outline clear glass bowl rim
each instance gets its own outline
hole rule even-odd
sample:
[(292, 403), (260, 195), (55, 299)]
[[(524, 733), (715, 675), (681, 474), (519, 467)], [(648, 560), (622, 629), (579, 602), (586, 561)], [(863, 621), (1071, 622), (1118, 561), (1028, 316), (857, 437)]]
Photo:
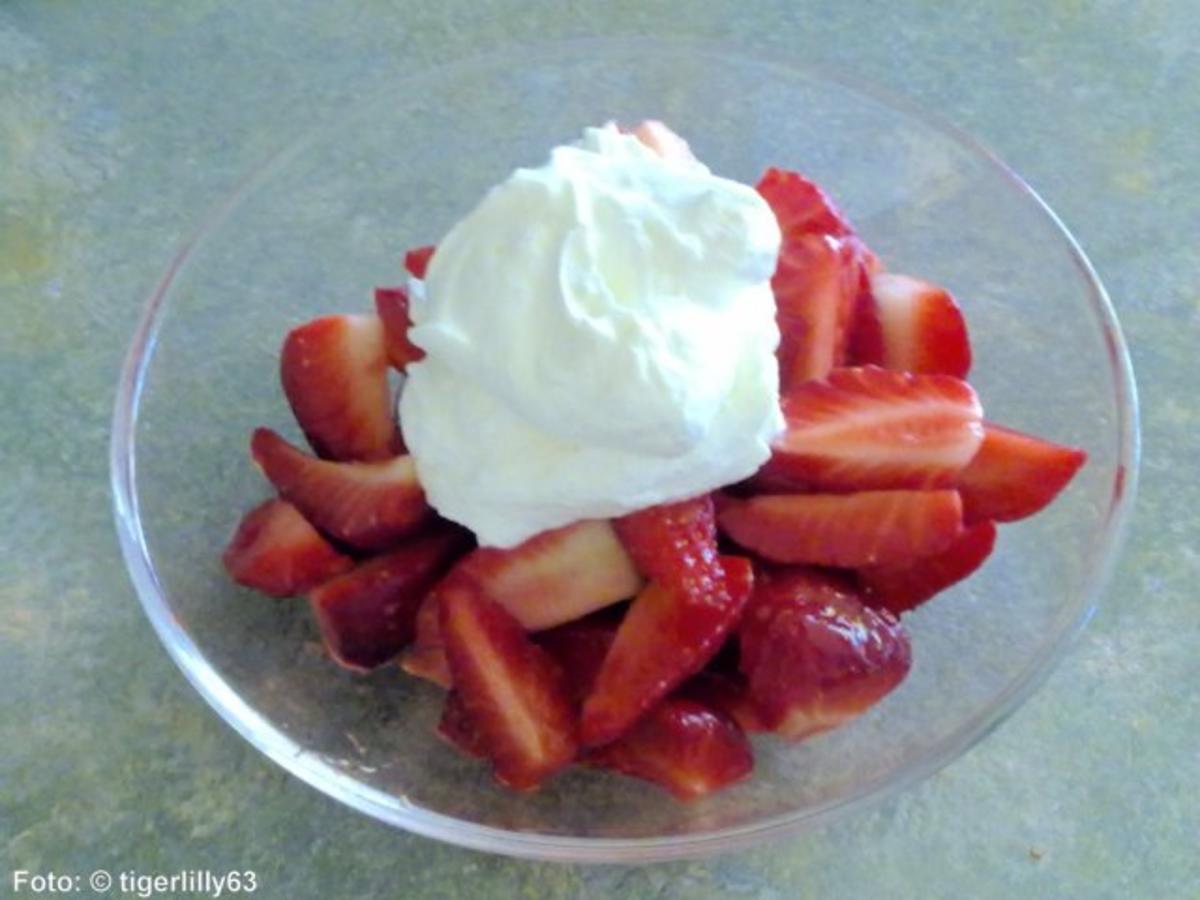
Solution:
[[(1102, 565), (1091, 573), (1077, 615), (995, 702), (964, 723), (920, 759), (882, 779), (858, 785), (854, 792), (835, 801), (732, 828), (672, 836), (630, 839), (586, 838), (510, 831), (480, 825), (426, 810), (367, 786), (326, 766), (318, 756), (305, 750), (244, 701), (217, 672), (173, 615), (147, 546), (136, 491), (136, 435), (141, 397), (170, 289), (196, 251), (246, 195), (303, 150), (313, 140), (379, 101), (374, 95), (284, 146), (244, 177), (229, 194), (210, 209), (181, 243), (145, 303), (120, 373), (114, 406), (110, 447), (110, 479), (115, 522), (123, 557), (143, 609), (172, 658), (208, 704), (245, 739), (293, 775), (337, 800), (390, 825), (464, 847), (525, 858), (570, 862), (638, 863), (701, 856), (745, 848), (833, 821), (925, 779), (967, 751), (1011, 715), (1046, 679), (1094, 613), (1117, 558), (1136, 493), (1140, 447), (1138, 402), (1131, 362), (1113, 306), (1092, 265), (1070, 232), (1044, 200), (993, 152), (952, 123), (877, 85), (757, 53), (753, 59), (713, 43), (685, 40), (596, 38), (524, 45), (415, 72), (411, 78), (422, 79), (487, 66), (568, 60), (577, 56), (631, 51), (687, 53), (757, 66), (767, 72), (798, 74), (835, 84), (922, 122), (981, 158), (1040, 210), (1060, 236), (1087, 290), (1091, 312), (1104, 338), (1114, 383), (1119, 446), (1116, 470), (1125, 483), (1115, 485), (1100, 539)], [(388, 91), (402, 90), (404, 81), (389, 84)]]

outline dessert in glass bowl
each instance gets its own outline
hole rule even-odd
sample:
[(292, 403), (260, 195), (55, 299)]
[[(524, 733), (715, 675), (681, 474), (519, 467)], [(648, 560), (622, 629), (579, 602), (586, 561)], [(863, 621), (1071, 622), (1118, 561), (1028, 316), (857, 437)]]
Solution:
[[(885, 268), (822, 189), (796, 172), (770, 168), (754, 187), (715, 176), (662, 124), (648, 121), (629, 131), (608, 124), (554, 150), (543, 167), (516, 170), (438, 242), (405, 255), (406, 284), (376, 289), (374, 313), (323, 316), (288, 333), (281, 354), (282, 386), (312, 453), (261, 427), (252, 435), (251, 454), (278, 494), (246, 514), (224, 554), (232, 578), (270, 595), (308, 597), (330, 657), (357, 671), (395, 664), (446, 689), (438, 733), (462, 752), (483, 759), (506, 786), (529, 790), (575, 762), (654, 781), (683, 800), (698, 797), (748, 776), (754, 765), (750, 734), (795, 742), (838, 726), (885, 698), (907, 675), (914, 651), (900, 616), (977, 570), (993, 549), (997, 524), (1030, 516), (1053, 500), (1083, 463), (1085, 453), (991, 423), (967, 379), (971, 358), (966, 321), (949, 291)], [(404, 375), (396, 404), (388, 369)]]

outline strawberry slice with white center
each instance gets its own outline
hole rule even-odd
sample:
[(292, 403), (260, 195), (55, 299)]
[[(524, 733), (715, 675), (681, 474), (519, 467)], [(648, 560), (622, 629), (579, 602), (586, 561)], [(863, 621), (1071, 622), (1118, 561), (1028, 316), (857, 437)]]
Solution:
[(735, 722), (717, 710), (690, 698), (672, 697), (663, 701), (644, 716), (628, 733), (618, 740), (587, 752), (583, 760), (590, 765), (612, 770), (658, 784), (683, 801), (693, 800), (743, 779), (753, 769), (753, 752), (744, 734)]
[(848, 580), (806, 568), (788, 568), (761, 574), (746, 610), (740, 632), (742, 669), (748, 680), (750, 693), (766, 727), (788, 739), (797, 740), (837, 727), (872, 706), (902, 682), (911, 667), (911, 645), (906, 630), (890, 612), (868, 609)]
[(413, 638), (418, 609), (428, 592), (470, 542), (469, 533), (456, 526), (444, 523), (400, 547), (364, 562), (352, 570), (324, 583), (309, 593), (310, 602), (326, 648), (334, 660), (350, 669), (365, 671), (381, 665), (396, 656)]
[(339, 462), (317, 459), (296, 448), (270, 429), (260, 428), (253, 433), (251, 448), (253, 458), (284, 499), (295, 505), (312, 524), (329, 537), (360, 550), (383, 550), (418, 530), (432, 514), (416, 475), (412, 457), (400, 456), (380, 462)]
[(352, 567), (353, 561), (333, 548), (313, 527), (293, 505), (277, 498), (258, 505), (243, 517), (222, 556), (223, 565), (235, 582), (275, 597), (298, 596), (314, 586)]
[(788, 428), (772, 443), (772, 455), (758, 477), (767, 484), (789, 479), (814, 490), (851, 491), (881, 488), (918, 488), (947, 487), (976, 454), (983, 436), (982, 411), (976, 392), (963, 380), (943, 375), (912, 375), (869, 366), (837, 369), (823, 380), (810, 382), (788, 392), (781, 403)]
[(735, 625), (752, 587), (753, 571), (749, 560), (742, 557), (721, 557), (722, 577), (706, 581), (707, 586), (696, 589), (701, 582), (689, 580), (694, 592), (652, 581), (634, 600), (621, 623), (612, 646), (583, 705), (580, 735), (585, 746), (599, 746), (620, 737), (649, 709), (676, 686), (703, 667), (720, 648), (727, 634)]
[(391, 458), (397, 449), (397, 437), (389, 390), (383, 325), (376, 315), (336, 315), (319, 318), (290, 331), (281, 350), (281, 384), (298, 422), (314, 451), (323, 458), (344, 461), (371, 461)]
[(878, 272), (870, 276), (870, 289), (859, 305), (852, 331), (849, 354), (855, 365), (874, 364), (891, 370), (925, 374), (942, 374), (966, 379), (971, 364), (971, 351), (966, 324), (961, 310), (951, 294), (937, 285), (905, 275), (886, 272)]
[(994, 547), (997, 531), (994, 522), (984, 521), (968, 528), (945, 549), (931, 556), (916, 560), (908, 564), (870, 567), (858, 570), (859, 583), (863, 588), (866, 601), (872, 606), (886, 609), (897, 615), (917, 607), (942, 591), (974, 573), (990, 555)]
[(409, 298), (406, 290), (399, 287), (377, 287), (374, 292), (374, 300), (377, 314), (383, 326), (386, 353), (389, 364), (398, 371), (405, 371), (410, 363), (424, 359), (424, 351), (412, 343), (408, 338), (408, 332), (412, 325), (409, 310)]
[(456, 689), (469, 719), (479, 736), (479, 747), (492, 762), (497, 779), (507, 786), (522, 790), (537, 787), (544, 779), (573, 760), (577, 752), (576, 725), (565, 675), (553, 659), (530, 639), (515, 618), (468, 579), (451, 577), (439, 589), (440, 625)]
[(755, 187), (758, 192), (767, 202), (775, 214), (785, 239), (792, 236), (815, 234), (826, 234), (837, 237), (843, 237), (854, 233), (847, 220), (825, 192), (815, 183), (794, 171), (772, 167), (767, 169)]
[(749, 498), (719, 497), (717, 510), (720, 529), (733, 541), (769, 561), (853, 568), (886, 564), (900, 564), (944, 550), (962, 532), (961, 502), (955, 490), (895, 491), (865, 491), (849, 494), (808, 494), (762, 495)]
[(1019, 520), (1040, 511), (1062, 492), (1086, 461), (1087, 453), (1080, 449), (1058, 444), (989, 422), (984, 425), (984, 436), (978, 452), (957, 478), (956, 484), (962, 496), (965, 520), (969, 523), (989, 519), (1002, 522)]

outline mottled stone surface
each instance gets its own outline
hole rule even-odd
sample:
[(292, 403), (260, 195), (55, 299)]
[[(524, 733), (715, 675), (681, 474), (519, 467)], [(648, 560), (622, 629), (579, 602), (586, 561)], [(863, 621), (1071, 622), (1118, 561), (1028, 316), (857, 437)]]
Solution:
[[(705, 2), (561, 2), (316, 2), (60, 3), (11, 1), (0, 6), (0, 491), (0, 740), (0, 870), (170, 872), (188, 868), (256, 870), (265, 897), (509, 897), (1200, 897), (1200, 652), (1200, 492), (1199, 488), (1200, 180), (1195, 143), (1200, 116), (1200, 23), (1192, 0), (959, 3)], [(980, 136), (1038, 188), (1078, 236), (1109, 287), (1131, 346), (1142, 394), (1145, 449), (1141, 495), (1125, 554), (1100, 612), (1050, 681), (1018, 714), (969, 754), (913, 790), (866, 813), (784, 843), (710, 860), (625, 869), (523, 863), (461, 850), (390, 830), (325, 799), (262, 758), (205, 707), (161, 649), (133, 596), (117, 551), (108, 504), (106, 452), (112, 386), (141, 302), (194, 218), (302, 122), (352, 100), (360, 84), (513, 42), (594, 34), (667, 34), (719, 39), (744, 52), (759, 49), (888, 84)]]

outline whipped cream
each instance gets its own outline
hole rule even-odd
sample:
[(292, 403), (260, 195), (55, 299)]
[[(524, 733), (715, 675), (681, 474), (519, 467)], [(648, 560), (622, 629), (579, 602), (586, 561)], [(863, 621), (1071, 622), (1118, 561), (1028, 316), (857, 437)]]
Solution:
[(427, 356), (411, 366), (399, 406), (404, 434), (427, 496), (439, 513), (470, 528), (484, 545), (511, 546), (541, 531), (582, 519), (609, 517), (701, 493), (751, 475), (769, 457), (769, 441), (784, 427), (778, 397), (776, 306), (769, 286), (781, 239), (772, 210), (751, 187), (717, 176), (691, 157), (666, 158), (610, 125), (586, 130), (580, 142), (553, 149), (545, 166), (517, 170), (490, 193), (440, 241), (423, 283), (412, 282), (410, 338)]

